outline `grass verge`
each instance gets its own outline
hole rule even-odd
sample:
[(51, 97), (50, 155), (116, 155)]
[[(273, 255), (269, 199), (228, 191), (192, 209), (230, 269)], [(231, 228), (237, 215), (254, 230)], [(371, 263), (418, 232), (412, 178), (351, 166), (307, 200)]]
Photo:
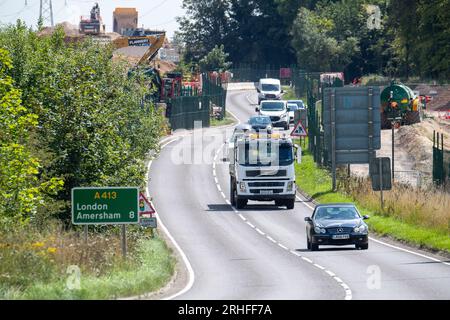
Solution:
[(221, 120), (219, 120), (215, 118), (211, 118), (210, 123), (210, 127), (222, 126), (232, 124), (236, 121), (234, 117), (232, 117), (230, 113), (226, 112), (226, 116)]
[(166, 284), (174, 273), (175, 261), (171, 251), (162, 239), (157, 236), (152, 238), (143, 230), (133, 230), (130, 226), (127, 238), (129, 251), (126, 261), (121, 257), (120, 248), (120, 237), (116, 230), (102, 231), (97, 234), (93, 232), (89, 234), (89, 243), (85, 244), (77, 233), (64, 231), (57, 233), (53, 232), (49, 238), (39, 233), (41, 240), (35, 241), (39, 234), (34, 233), (32, 243), (29, 237), (23, 239), (20, 235), (15, 237), (16, 243), (7, 243), (7, 239), (2, 239), (4, 244), (0, 249), (0, 258), (2, 262), (0, 273), (0, 299), (112, 299), (141, 294), (158, 290)]
[[(367, 223), (372, 231), (378, 234), (390, 237), (416, 246), (434, 251), (441, 251), (446, 255), (450, 254), (450, 233), (448, 228), (449, 216), (444, 203), (430, 203), (430, 207), (441, 214), (434, 215), (423, 206), (426, 206), (411, 195), (417, 192), (410, 189), (411, 193), (404, 194), (409, 189), (400, 189), (401, 195), (395, 194), (394, 191), (386, 192), (387, 205), (384, 210), (374, 208), (379, 193), (370, 192), (366, 181), (358, 180), (355, 184), (354, 190), (359, 189), (356, 193), (341, 184), (336, 192), (331, 191), (331, 176), (328, 170), (317, 167), (309, 151), (304, 151), (301, 164), (296, 164), (296, 182), (300, 188), (318, 202), (322, 203), (337, 202), (351, 202), (356, 204), (361, 212), (371, 216)], [(432, 198), (427, 202), (433, 202)], [(408, 201), (408, 205), (402, 203)]]

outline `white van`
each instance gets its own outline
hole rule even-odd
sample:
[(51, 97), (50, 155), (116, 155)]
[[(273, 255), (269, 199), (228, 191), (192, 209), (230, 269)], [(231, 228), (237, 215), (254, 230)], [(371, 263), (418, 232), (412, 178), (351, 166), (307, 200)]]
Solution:
[(265, 78), (264, 79), (260, 79), (258, 85), (257, 89), (258, 95), (258, 105), (260, 104), (262, 100), (280, 100), (281, 98), (281, 93), (282, 95), (283, 91), (281, 88), (281, 84), (279, 79)]
[(287, 107), (287, 101), (281, 100), (266, 100), (261, 102), (261, 104), (254, 109), (260, 115), (269, 116), (272, 122), (273, 127), (283, 127), (285, 131), (289, 129), (289, 113)]

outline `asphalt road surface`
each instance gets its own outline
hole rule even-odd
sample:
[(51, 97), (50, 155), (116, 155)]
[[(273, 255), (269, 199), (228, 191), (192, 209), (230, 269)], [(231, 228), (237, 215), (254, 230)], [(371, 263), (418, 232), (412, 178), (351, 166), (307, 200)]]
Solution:
[[(223, 133), (226, 129), (206, 129), (199, 139), (198, 134), (186, 133), (166, 145), (158, 158), (153, 161), (150, 171), (149, 189), (160, 218), (187, 258), (192, 268), (193, 285), (188, 287), (174, 298), (181, 299), (384, 299), (450, 299), (450, 261), (415, 249), (407, 248), (397, 243), (371, 238), (368, 250), (355, 250), (354, 246), (334, 247), (323, 247), (317, 252), (306, 251), (306, 241), (304, 217), (311, 215), (313, 205), (305, 201), (299, 196), (292, 211), (269, 203), (250, 201), (246, 208), (238, 211), (229, 204), (229, 182), (228, 163), (223, 161), (225, 138), (217, 138), (217, 133)], [(245, 122), (255, 111), (256, 91), (235, 91), (228, 93), (227, 107), (240, 121)], [(194, 142), (194, 134), (204, 147)], [(203, 150), (205, 155), (206, 161), (201, 161)]]

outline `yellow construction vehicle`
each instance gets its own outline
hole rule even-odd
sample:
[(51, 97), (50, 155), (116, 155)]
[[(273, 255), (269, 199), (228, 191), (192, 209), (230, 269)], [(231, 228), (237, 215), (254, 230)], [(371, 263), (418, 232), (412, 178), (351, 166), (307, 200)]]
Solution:
[(137, 63), (137, 65), (140, 65), (147, 61), (153, 60), (157, 53), (159, 49), (163, 46), (165, 39), (165, 34), (163, 31), (162, 33), (153, 35), (141, 36), (137, 36), (121, 37), (116, 39), (112, 41), (114, 48), (118, 49), (131, 46), (147, 46), (148, 48), (147, 50)]

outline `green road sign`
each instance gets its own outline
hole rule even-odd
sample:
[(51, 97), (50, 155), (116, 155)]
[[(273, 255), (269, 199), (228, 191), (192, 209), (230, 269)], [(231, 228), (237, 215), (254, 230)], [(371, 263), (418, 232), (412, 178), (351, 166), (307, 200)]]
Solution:
[(78, 225), (101, 224), (135, 224), (139, 223), (139, 191), (137, 187), (101, 187), (97, 188), (93, 187), (85, 188), (72, 188), (72, 223)]

